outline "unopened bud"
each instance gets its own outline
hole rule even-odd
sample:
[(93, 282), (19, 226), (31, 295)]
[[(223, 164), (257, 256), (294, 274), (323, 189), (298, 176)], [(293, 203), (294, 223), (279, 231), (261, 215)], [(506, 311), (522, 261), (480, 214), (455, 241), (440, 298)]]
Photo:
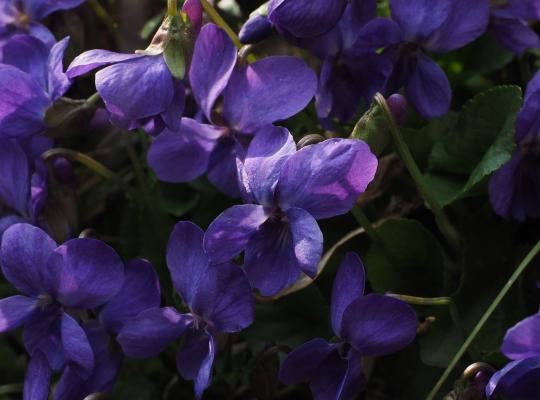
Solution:
[(387, 104), (391, 111), (396, 122), (399, 126), (403, 126), (405, 124), (407, 112), (408, 103), (405, 97), (399, 94), (394, 94), (387, 98)]

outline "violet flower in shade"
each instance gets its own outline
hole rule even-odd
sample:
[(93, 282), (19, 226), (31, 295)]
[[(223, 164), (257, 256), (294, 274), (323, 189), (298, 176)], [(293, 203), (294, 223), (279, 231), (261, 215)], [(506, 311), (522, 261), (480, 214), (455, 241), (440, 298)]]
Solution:
[(402, 36), (400, 43), (389, 46), (385, 53), (394, 59), (394, 70), (385, 90), (387, 94), (397, 93), (400, 88), (404, 87), (406, 95), (412, 106), (425, 118), (442, 116), (449, 110), (452, 95), (450, 85), (444, 72), (433, 59), (424, 52), (446, 53), (464, 46), (479, 37), (486, 31), (489, 17), (489, 0), (390, 0), (391, 16), (401, 30)]
[[(190, 82), (195, 99), (211, 124), (204, 124), (184, 117), (180, 131), (166, 131), (154, 141), (148, 155), (149, 164), (161, 180), (172, 182), (190, 181), (207, 172), (209, 180), (220, 190), (232, 197), (239, 197), (236, 167), (236, 157), (257, 132), (277, 121), (284, 120), (301, 111), (312, 99), (316, 90), (316, 75), (300, 58), (283, 56), (268, 57), (243, 67), (237, 67), (237, 50), (225, 32), (213, 24), (207, 24), (202, 29), (195, 46), (190, 72)], [(223, 100), (221, 116), (213, 114), (214, 106), (222, 94)]]
[(86, 0), (3, 0), (0, 6), (0, 50), (5, 42), (12, 36), (18, 34), (28, 34), (40, 40), (49, 48), (53, 46), (56, 41), (53, 34), (43, 25), (39, 21), (45, 18), (52, 13), (59, 10), (65, 10), (77, 7)]
[[(180, 126), (185, 104), (185, 86), (183, 81), (174, 77), (166, 62), (164, 52), (169, 39), (163, 39), (169, 28), (162, 26), (147, 49), (130, 54), (118, 53), (105, 50), (89, 50), (76, 57), (70, 65), (66, 73), (70, 80), (102, 67), (95, 75), (95, 85), (110, 115), (111, 122), (122, 129), (131, 130), (142, 128), (150, 135), (157, 135), (165, 129), (178, 130)], [(202, 16), (200, 5), (197, 0), (191, 0), (186, 2), (183, 9), (187, 14), (195, 30), (199, 27)], [(171, 22), (167, 18), (163, 24)]]
[(540, 391), (540, 312), (523, 320), (507, 331), (501, 349), (502, 353), (512, 361), (501, 370), (495, 373), (491, 378), (486, 388), (486, 396), (490, 399), (505, 398), (503, 399), (536, 400)]
[(24, 398), (47, 399), (51, 372), (68, 367), (83, 379), (88, 379), (94, 369), (96, 358), (88, 337), (80, 322), (89, 309), (94, 309), (104, 304), (115, 296), (121, 288), (124, 280), (124, 266), (114, 250), (104, 243), (93, 239), (73, 239), (59, 246), (42, 230), (29, 224), (17, 224), (10, 227), (3, 235), (0, 253), (0, 262), (5, 278), (25, 295), (17, 295), (0, 300), (0, 332), (5, 332), (24, 325), (23, 343), (32, 358), (25, 381), (25, 389), (33, 396)]
[(489, 29), (489, 33), (505, 48), (515, 54), (520, 55), (528, 49), (540, 48), (540, 39), (536, 32), (527, 24), (531, 21), (535, 21), (540, 20), (540, 0), (507, 0), (499, 2), (492, 2), (491, 9), (491, 15)]
[(41, 133), (47, 128), (44, 120), (47, 109), (69, 89), (71, 82), (63, 71), (63, 55), (70, 38), (65, 38), (53, 46), (49, 51), (43, 43), (34, 37), (26, 35), (16, 35), (7, 42), (3, 49), (3, 64), (0, 64), (0, 138), (24, 138)]
[(349, 400), (362, 391), (366, 382), (362, 370), (362, 357), (376, 357), (394, 353), (404, 348), (414, 340), (418, 323), (417, 317), (413, 309), (401, 300), (378, 294), (364, 295), (365, 277), (364, 269), (359, 256), (352, 252), (346, 254), (340, 266), (334, 282), (331, 303), (331, 322), (333, 330), (338, 338), (336, 342), (329, 342), (320, 338), (314, 339), (294, 349), (284, 360), (279, 371), (279, 379), (285, 384), (308, 382), (314, 398), (318, 400)]
[(493, 208), (498, 215), (507, 218), (511, 218), (521, 221), (529, 217), (536, 218), (540, 217), (540, 73), (537, 73), (528, 86), (525, 94), (524, 105), (517, 118), (515, 139), (518, 147), (510, 160), (492, 175), (489, 184), (489, 197)]
[(128, 357), (143, 358), (155, 356), (161, 352), (173, 341), (183, 335), (186, 341), (177, 355), (177, 368), (183, 378), (194, 381), (196, 398), (200, 398), (204, 390), (210, 385), (213, 362), (216, 354), (216, 335), (222, 332), (229, 333), (238, 332), (250, 325), (253, 320), (254, 307), (251, 288), (242, 269), (232, 263), (212, 264), (203, 248), (203, 231), (192, 222), (178, 222), (170, 237), (167, 250), (167, 263), (175, 289), (189, 308), (191, 313), (181, 314), (173, 307), (147, 309), (126, 324), (121, 330), (117, 339)]
[(328, 218), (349, 212), (353, 207), (359, 195), (363, 192), (374, 177), (377, 167), (377, 159), (371, 152), (368, 145), (360, 140), (342, 139), (332, 139), (297, 150), (291, 134), (284, 128), (269, 126), (256, 135), (248, 149), (244, 160), (238, 160), (240, 177), (244, 200), (247, 204), (234, 206), (226, 210), (211, 223), (205, 236), (205, 249), (213, 262), (226, 262), (244, 251), (244, 267), (251, 284), (265, 296), (274, 295), (297, 280), (302, 273), (314, 278), (323, 248), (323, 236), (316, 220)]

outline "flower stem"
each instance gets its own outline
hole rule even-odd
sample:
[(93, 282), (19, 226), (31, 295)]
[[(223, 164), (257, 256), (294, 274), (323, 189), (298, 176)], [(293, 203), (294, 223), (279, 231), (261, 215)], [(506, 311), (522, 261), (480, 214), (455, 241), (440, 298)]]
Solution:
[(101, 100), (101, 97), (99, 93), (97, 92), (95, 93), (86, 99), (86, 102), (90, 104), (95, 105)]
[(176, 16), (178, 12), (178, 1), (176, 0), (167, 0), (167, 14), (170, 16)]
[(368, 217), (367, 216), (359, 205), (356, 205), (351, 211), (354, 217), (359, 224), (365, 231), (372, 241), (377, 243), (381, 243), (382, 241), (379, 236)]
[[(200, 0), (200, 2), (205, 11), (213, 22), (225, 31), (230, 38), (238, 49), (241, 49), (243, 46), (235, 32), (233, 30), (221, 16), (213, 6), (206, 0)], [(248, 54), (246, 60), (250, 63), (256, 62), (256, 57), (252, 54)]]
[(538, 241), (536, 245), (532, 248), (520, 264), (506, 283), (488, 308), (456, 354), (432, 390), (427, 397), (426, 400), (433, 400), (463, 355), (467, 350), (487, 321), (491, 316), (516, 281), (530, 263), (540, 252), (540, 241)]
[(440, 204), (428, 187), (420, 170), (410, 151), (408, 146), (404, 139), (384, 96), (378, 92), (375, 96), (375, 100), (380, 106), (383, 111), (384, 116), (387, 122), (397, 150), (406, 166), (421, 194), (429, 207), (435, 216), (436, 222), (441, 232), (446, 238), (453, 249), (457, 253), (459, 249), (459, 238), (458, 234), (452, 225)]

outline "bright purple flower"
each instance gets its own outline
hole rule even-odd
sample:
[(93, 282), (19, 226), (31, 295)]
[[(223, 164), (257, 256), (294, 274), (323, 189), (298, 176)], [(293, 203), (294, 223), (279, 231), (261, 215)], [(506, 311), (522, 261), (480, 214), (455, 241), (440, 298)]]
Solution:
[(185, 339), (184, 345), (177, 355), (177, 368), (184, 379), (194, 380), (196, 397), (201, 398), (203, 391), (210, 385), (212, 368), (216, 352), (216, 334), (220, 332), (232, 333), (240, 331), (250, 325), (253, 319), (253, 301), (251, 288), (241, 268), (231, 263), (212, 264), (203, 248), (203, 231), (191, 222), (178, 222), (172, 232), (167, 249), (167, 263), (175, 289), (192, 312), (188, 314), (181, 314), (173, 307), (147, 309), (129, 322), (121, 329), (118, 340), (127, 356), (137, 358), (151, 357), (160, 353), (173, 341), (184, 335)]
[[(211, 124), (203, 124), (195, 120), (184, 118), (179, 131), (167, 130), (155, 140), (149, 152), (148, 161), (160, 180), (172, 182), (190, 181), (207, 172), (211, 182), (226, 194), (235, 197), (239, 196), (236, 169), (236, 156), (258, 131), (277, 121), (286, 119), (302, 110), (314, 96), (316, 89), (316, 75), (302, 60), (295, 57), (278, 56), (265, 58), (244, 67), (237, 67), (237, 50), (225, 32), (212, 23), (203, 27), (196, 43), (190, 71), (190, 81), (194, 97)], [(215, 103), (222, 94), (223, 104), (221, 116), (216, 116), (213, 111)]]
[(97, 308), (113, 298), (121, 289), (124, 278), (124, 267), (119, 257), (114, 250), (104, 243), (93, 239), (73, 239), (59, 246), (41, 229), (27, 224), (16, 224), (8, 229), (3, 235), (0, 253), (0, 262), (4, 276), (13, 285), (24, 294), (10, 297), (0, 300), (0, 332), (5, 332), (23, 325), (25, 346), (29, 354), (37, 357), (31, 361), (25, 384), (33, 392), (48, 393), (49, 380), (44, 377), (67, 366), (83, 380), (89, 379), (94, 370), (96, 358), (87, 334), (80, 323), (88, 310)]
[(514, 53), (519, 55), (528, 49), (536, 48), (540, 48), (540, 39), (534, 30), (528, 24), (529, 21), (536, 21), (540, 19), (540, 0), (507, 0), (500, 2), (492, 2), (491, 9), (491, 15), (489, 29), (489, 33), (505, 48)]
[(524, 104), (517, 118), (515, 139), (518, 146), (512, 158), (492, 175), (489, 185), (489, 191), (490, 201), (496, 213), (505, 218), (511, 218), (521, 221), (529, 217), (535, 218), (540, 217), (540, 73), (538, 73), (529, 84), (525, 95)]
[(32, 36), (24, 35), (16, 35), (7, 42), (3, 49), (3, 64), (0, 64), (0, 138), (26, 138), (40, 133), (46, 129), (44, 119), (46, 110), (52, 106), (54, 102), (64, 94), (70, 86), (71, 82), (64, 73), (62, 60), (64, 52), (69, 42), (69, 38), (65, 38), (53, 46), (50, 51), (42, 42)]
[(490, 380), (486, 388), (486, 394), (489, 399), (505, 398), (506, 399), (533, 400), (537, 399), (540, 392), (540, 312), (525, 319), (517, 324), (508, 331), (505, 337), (501, 350), (509, 359), (513, 360), (502, 369), (494, 374)]
[(353, 207), (359, 195), (363, 192), (374, 177), (377, 167), (377, 160), (365, 143), (359, 140), (341, 139), (331, 139), (318, 144), (307, 146), (298, 151), (291, 135), (285, 128), (267, 126), (253, 139), (243, 161), (239, 160), (239, 172), (245, 205), (236, 205), (226, 210), (212, 222), (205, 236), (205, 248), (213, 262), (225, 262), (245, 251), (244, 266), (251, 284), (266, 296), (275, 294), (298, 279), (302, 272), (314, 278), (323, 248), (323, 237), (316, 220), (331, 217), (349, 212)]
[(392, 17), (401, 30), (402, 37), (400, 43), (391, 45), (385, 52), (394, 59), (394, 70), (385, 91), (389, 93), (395, 93), (403, 86), (408, 100), (423, 117), (428, 118), (444, 115), (449, 109), (451, 102), (451, 88), (444, 71), (424, 52), (446, 53), (464, 46), (477, 38), (486, 31), (489, 17), (489, 0), (390, 0)]
[(49, 48), (53, 46), (56, 41), (52, 33), (43, 25), (39, 21), (45, 18), (52, 13), (59, 10), (65, 10), (77, 7), (86, 0), (2, 0), (0, 7), (0, 50), (5, 42), (12, 36), (18, 34), (28, 34), (39, 39)]
[(376, 294), (364, 295), (365, 273), (360, 258), (354, 253), (347, 253), (341, 264), (334, 282), (331, 303), (331, 319), (333, 331), (340, 341), (330, 343), (323, 339), (314, 339), (296, 348), (285, 358), (279, 372), (279, 378), (285, 385), (308, 381), (314, 398), (318, 400), (346, 400), (355, 397), (365, 387), (365, 378), (362, 371), (362, 357), (377, 357), (397, 352), (411, 343), (415, 337), (418, 321), (414, 310), (404, 302), (387, 296)]

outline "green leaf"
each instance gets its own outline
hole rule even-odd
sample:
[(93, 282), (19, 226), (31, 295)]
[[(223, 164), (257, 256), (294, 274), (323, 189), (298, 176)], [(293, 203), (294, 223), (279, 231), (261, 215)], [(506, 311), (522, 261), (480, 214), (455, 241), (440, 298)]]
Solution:
[(157, 15), (153, 17), (145, 23), (140, 33), (140, 37), (145, 40), (149, 38), (152, 34), (160, 25), (165, 16), (165, 12), (162, 12)]
[(365, 259), (368, 278), (375, 291), (380, 292), (390, 291), (395, 293), (429, 297), (438, 296), (443, 285), (443, 275), (445, 259), (441, 246), (429, 231), (420, 223), (414, 220), (402, 219), (392, 219), (384, 222), (377, 230), (381, 243), (372, 242)]

